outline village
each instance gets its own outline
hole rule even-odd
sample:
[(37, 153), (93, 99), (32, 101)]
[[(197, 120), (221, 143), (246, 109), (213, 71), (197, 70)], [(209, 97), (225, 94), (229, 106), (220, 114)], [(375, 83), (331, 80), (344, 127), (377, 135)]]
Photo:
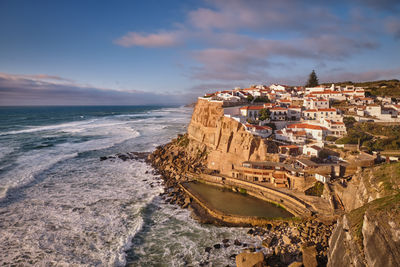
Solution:
[[(321, 85), (313, 87), (291, 86), (273, 84), (269, 86), (261, 85), (254, 85), (244, 89), (238, 88), (211, 93), (198, 98), (203, 100), (222, 103), (224, 111), (224, 116), (240, 123), (247, 131), (265, 141), (277, 145), (275, 151), (267, 151), (276, 159), (269, 161), (245, 161), (239, 166), (233, 166), (231, 176), (233, 178), (283, 189), (292, 189), (302, 191), (309, 189), (317, 181), (323, 186), (332, 186), (332, 182), (345, 188), (347, 182), (360, 168), (373, 166), (382, 162), (395, 161), (399, 160), (398, 154), (388, 155), (381, 154), (380, 151), (367, 151), (358, 144), (339, 144), (336, 140), (346, 137), (348, 129), (345, 124), (356, 122), (398, 124), (400, 120), (400, 108), (395, 99), (388, 97), (381, 97), (367, 96), (365, 89), (351, 85), (342, 86), (328, 85)], [(336, 206), (340, 205), (340, 199), (336, 196)]]

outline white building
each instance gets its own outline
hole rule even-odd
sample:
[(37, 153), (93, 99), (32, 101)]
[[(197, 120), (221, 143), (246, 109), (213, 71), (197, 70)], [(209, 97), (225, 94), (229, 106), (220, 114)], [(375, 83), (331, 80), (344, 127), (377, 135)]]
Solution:
[(318, 146), (314, 145), (304, 145), (303, 148), (303, 154), (308, 156), (311, 157), (318, 157), (320, 152), (322, 151), (322, 148)]
[(327, 119), (335, 121), (342, 121), (343, 119), (342, 115), (339, 113), (337, 109), (333, 108), (330, 108), (326, 109), (311, 109), (302, 111), (302, 117), (306, 120), (315, 120), (319, 121), (322, 119)]
[(322, 125), (327, 128), (328, 128), (329, 132), (329, 136), (330, 135), (337, 137), (341, 137), (346, 135), (347, 133), (345, 124), (342, 122), (325, 119), (323, 120), (321, 120)]
[(296, 120), (300, 120), (301, 116), (301, 107), (294, 106), (290, 106), (289, 105), (287, 114), (288, 120), (293, 120), (291, 121)]
[(321, 99), (315, 98), (305, 98), (303, 102), (303, 106), (307, 109), (318, 109), (323, 108), (321, 109), (329, 108), (330, 106), (329, 101), (328, 99), (324, 99), (320, 98)]
[(240, 111), (241, 116), (248, 118), (255, 119), (259, 117), (259, 114), (260, 110), (264, 108), (263, 106), (244, 106), (239, 109)]
[(262, 126), (247, 124), (245, 124), (245, 127), (247, 131), (255, 135), (261, 136), (261, 137), (265, 138), (271, 135), (272, 133), (272, 128), (267, 126)]
[(330, 181), (330, 177), (328, 175), (324, 175), (316, 173), (315, 176), (316, 180), (321, 181), (319, 182), (325, 183)]
[(312, 139), (319, 141), (323, 141), (326, 136), (329, 132), (329, 131), (326, 127), (304, 123), (295, 123), (297, 124), (292, 124), (287, 126), (287, 128), (292, 130), (293, 131), (305, 131), (306, 133), (307, 138)]
[(287, 108), (279, 107), (274, 107), (270, 109), (269, 109), (271, 113), (270, 116), (271, 120), (286, 120), (287, 118), (288, 113), (288, 109)]

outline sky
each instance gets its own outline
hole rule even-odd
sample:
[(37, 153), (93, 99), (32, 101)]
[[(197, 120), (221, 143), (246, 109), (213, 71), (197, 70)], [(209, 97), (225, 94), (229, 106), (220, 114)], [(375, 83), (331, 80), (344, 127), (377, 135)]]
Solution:
[(209, 92), (237, 87), (246, 87), (252, 84), (268, 84), (304, 85), (310, 72), (314, 69), (319, 77), (320, 82), (365, 81), (384, 79), (400, 79), (400, 0), (337, 0), (333, 1), (301, 0), (158, 0), (135, 1), (69, 0), (0, 0), (0, 105), (118, 105), (181, 104), (193, 102), (197, 96)]

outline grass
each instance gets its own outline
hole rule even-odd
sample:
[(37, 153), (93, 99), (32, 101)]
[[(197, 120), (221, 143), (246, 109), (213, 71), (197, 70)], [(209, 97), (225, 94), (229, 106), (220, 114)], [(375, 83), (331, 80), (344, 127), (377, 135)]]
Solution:
[(324, 188), (324, 184), (321, 182), (317, 181), (313, 186), (305, 191), (305, 194), (308, 195), (312, 196), (316, 196), (320, 197), (323, 193)]

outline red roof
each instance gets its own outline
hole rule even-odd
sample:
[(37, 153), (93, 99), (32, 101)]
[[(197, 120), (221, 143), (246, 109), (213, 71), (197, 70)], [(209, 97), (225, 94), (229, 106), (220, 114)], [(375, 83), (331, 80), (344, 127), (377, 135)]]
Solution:
[(245, 126), (248, 128), (254, 128), (258, 130), (272, 130), (272, 128), (268, 126), (262, 126), (256, 125), (246, 124)]
[(262, 106), (244, 106), (246, 107), (241, 107), (240, 110), (259, 110), (265, 108)]
[(270, 110), (287, 110), (287, 108), (277, 107), (273, 107), (275, 108), (271, 108)]
[(287, 127), (287, 128), (292, 129), (298, 129), (296, 128), (304, 129), (321, 130), (327, 130), (327, 128), (321, 126), (308, 124), (304, 123), (300, 123), (298, 124), (292, 124), (288, 126)]

